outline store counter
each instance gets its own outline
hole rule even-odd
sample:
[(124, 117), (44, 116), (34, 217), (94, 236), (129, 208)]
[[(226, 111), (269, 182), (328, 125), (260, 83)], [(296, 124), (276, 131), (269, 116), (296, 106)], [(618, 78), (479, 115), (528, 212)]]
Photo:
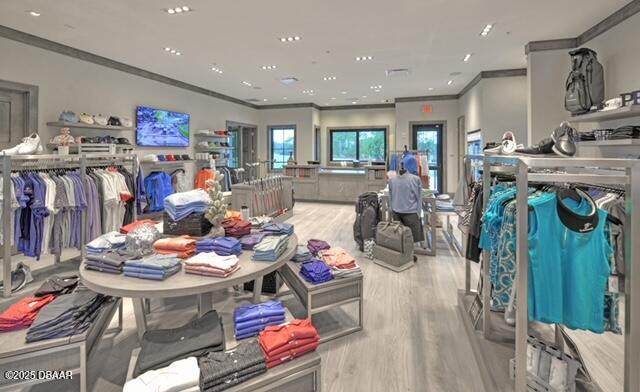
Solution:
[(360, 194), (369, 191), (378, 191), (386, 186), (386, 166), (364, 166), (360, 168), (335, 166), (325, 167), (318, 165), (296, 165), (285, 167), (285, 174), (293, 178), (293, 186), (296, 200), (347, 202), (355, 202)]

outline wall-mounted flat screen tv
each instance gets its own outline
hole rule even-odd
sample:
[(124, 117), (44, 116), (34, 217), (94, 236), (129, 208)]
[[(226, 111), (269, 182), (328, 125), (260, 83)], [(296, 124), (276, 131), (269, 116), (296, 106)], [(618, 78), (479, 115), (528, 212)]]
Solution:
[(190, 143), (189, 135), (190, 119), (190, 115), (188, 114), (163, 110), (141, 106), (137, 106), (137, 124), (136, 141), (138, 146), (157, 147), (188, 147)]

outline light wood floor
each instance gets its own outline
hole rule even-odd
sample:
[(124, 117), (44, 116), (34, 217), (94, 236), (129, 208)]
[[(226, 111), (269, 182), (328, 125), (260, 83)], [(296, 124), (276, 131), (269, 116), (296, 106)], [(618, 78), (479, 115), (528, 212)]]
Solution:
[[(401, 273), (392, 272), (364, 259), (356, 247), (352, 237), (352, 225), (355, 214), (353, 205), (342, 205), (311, 203), (297, 203), (294, 216), (289, 222), (295, 224), (296, 232), (301, 240), (313, 238), (323, 239), (335, 246), (344, 247), (358, 259), (364, 273), (364, 331), (323, 344), (319, 349), (322, 359), (322, 384), (324, 392), (429, 392), (482, 391), (480, 375), (456, 309), (456, 290), (463, 286), (463, 260), (454, 256), (441, 238), (438, 244), (438, 257), (420, 257), (417, 266)], [(137, 345), (131, 301), (125, 300), (124, 331), (114, 337), (106, 337), (90, 362), (93, 391), (119, 391), (124, 381), (131, 352)], [(194, 299), (174, 299), (164, 304), (152, 302), (152, 326), (173, 327), (195, 314)], [(35, 386), (31, 391), (75, 391), (75, 383)]]

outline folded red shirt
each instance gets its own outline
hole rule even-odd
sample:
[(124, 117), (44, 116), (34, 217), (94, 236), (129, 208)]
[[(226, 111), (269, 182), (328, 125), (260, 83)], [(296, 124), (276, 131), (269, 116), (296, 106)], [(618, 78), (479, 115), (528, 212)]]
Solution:
[(159, 222), (153, 220), (147, 219), (143, 219), (141, 220), (135, 221), (129, 224), (122, 227), (121, 226), (120, 232), (123, 234), (127, 234), (142, 225), (147, 224), (155, 225), (159, 223)]
[(39, 297), (30, 296), (26, 297), (12, 305), (1, 314), (0, 315), (0, 331), (10, 331), (28, 327), (32, 324), (40, 310), (55, 299), (56, 295), (51, 294)]
[(285, 324), (274, 326), (268, 326), (259, 334), (259, 341), (263, 350), (268, 357), (273, 352), (275, 352), (284, 347), (288, 347), (289, 342), (298, 340), (309, 339), (320, 339), (316, 329), (312, 324), (310, 319), (305, 319), (303, 320), (293, 320), (287, 324)]
[(309, 352), (316, 350), (319, 344), (319, 339), (311, 343), (292, 349), (275, 357), (267, 356), (266, 360), (267, 362), (267, 368), (272, 368), (283, 363), (290, 361), (303, 355)]

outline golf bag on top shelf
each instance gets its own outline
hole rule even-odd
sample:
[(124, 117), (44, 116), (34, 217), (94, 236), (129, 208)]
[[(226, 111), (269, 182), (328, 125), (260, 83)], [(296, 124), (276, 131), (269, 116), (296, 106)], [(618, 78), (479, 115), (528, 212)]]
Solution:
[(573, 114), (581, 114), (589, 112), (593, 106), (598, 106), (604, 101), (605, 95), (605, 86), (603, 66), (597, 61), (597, 53), (590, 49), (586, 48), (582, 48), (570, 52), (572, 68), (566, 82), (565, 109)]
[(376, 227), (380, 220), (380, 204), (377, 193), (373, 192), (366, 192), (359, 195), (356, 206), (356, 219), (353, 226), (354, 238), (359, 247), (360, 251), (364, 251), (364, 241), (370, 239), (375, 239)]

